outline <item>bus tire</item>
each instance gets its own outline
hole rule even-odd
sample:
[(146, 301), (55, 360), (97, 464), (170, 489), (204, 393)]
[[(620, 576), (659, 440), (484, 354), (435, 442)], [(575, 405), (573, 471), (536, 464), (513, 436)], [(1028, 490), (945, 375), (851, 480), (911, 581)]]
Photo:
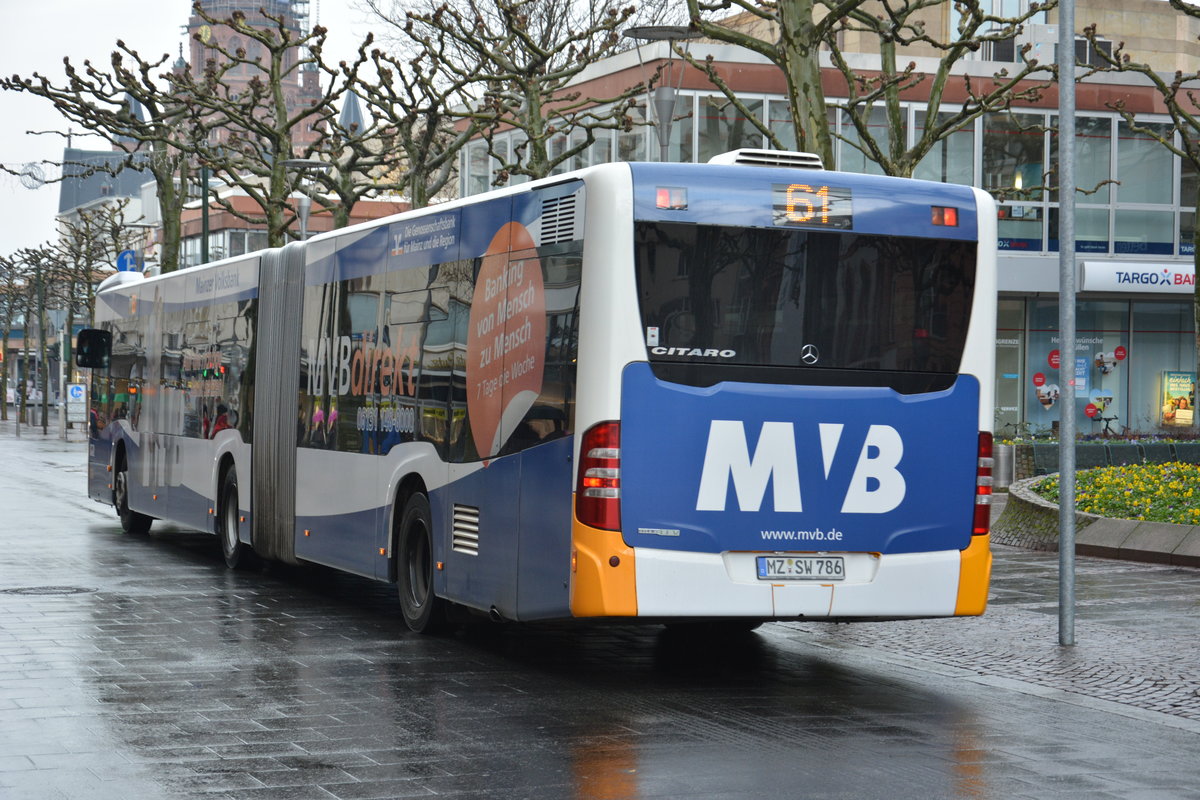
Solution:
[(149, 532), (153, 518), (129, 508), (129, 479), (127, 463), (123, 452), (119, 458), (118, 464), (115, 472), (113, 495), (115, 509), (120, 519), (123, 532), (129, 534), (144, 535)]
[(433, 586), (433, 574), (432, 527), (429, 501), (424, 494), (417, 492), (410, 496), (404, 506), (398, 527), (397, 548), (398, 593), (404, 621), (408, 628), (417, 633), (434, 633), (444, 629), (446, 622), (446, 602), (436, 596)]
[(236, 469), (231, 465), (226, 472), (222, 483), (216, 521), (216, 531), (221, 547), (223, 558), (228, 568), (236, 570), (249, 568), (255, 564), (256, 560), (252, 550), (238, 538), (239, 518), (239, 499)]

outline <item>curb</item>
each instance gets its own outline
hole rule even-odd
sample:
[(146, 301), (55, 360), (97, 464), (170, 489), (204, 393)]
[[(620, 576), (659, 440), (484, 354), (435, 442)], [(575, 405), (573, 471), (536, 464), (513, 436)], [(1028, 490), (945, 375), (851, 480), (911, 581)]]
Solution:
[[(1076, 554), (1142, 562), (1193, 567), (1200, 567), (1200, 526), (1110, 518), (1076, 511)], [(1047, 476), (1038, 476), (1017, 481), (1010, 485), (1008, 499), (1004, 510), (992, 527), (992, 542), (1043, 551), (1058, 551), (1059, 506), (1033, 493), (1031, 486)]]

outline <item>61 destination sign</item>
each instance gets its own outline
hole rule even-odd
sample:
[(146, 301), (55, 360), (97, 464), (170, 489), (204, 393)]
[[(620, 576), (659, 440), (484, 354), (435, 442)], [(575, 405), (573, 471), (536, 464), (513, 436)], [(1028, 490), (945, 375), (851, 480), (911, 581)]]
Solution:
[(772, 184), (773, 223), (780, 226), (848, 229), (852, 228), (852, 192), (850, 188), (825, 185), (793, 183), (789, 184)]

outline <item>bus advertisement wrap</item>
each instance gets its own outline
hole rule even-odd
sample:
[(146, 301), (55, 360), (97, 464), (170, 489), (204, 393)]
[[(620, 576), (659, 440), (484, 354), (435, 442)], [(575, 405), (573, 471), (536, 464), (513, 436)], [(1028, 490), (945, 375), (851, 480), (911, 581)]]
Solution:
[(768, 619), (922, 617), (982, 614), (987, 599), (992, 397), (996, 331), (995, 207), (988, 195), (968, 187), (796, 168), (791, 157), (769, 166), (610, 163), (469, 197), (170, 274), (113, 276), (98, 289), (90, 353), (88, 494), (116, 509), (123, 531), (144, 534), (156, 519), (215, 535), (226, 565), (237, 570), (265, 560), (326, 566), (396, 585), (404, 625), (424, 633), (448, 624), (450, 606), (506, 621), (633, 616), (670, 624), (723, 620), (747, 630)]
[(511, 223), (503, 226), (496, 234), (483, 257), (476, 284), (483, 296), (472, 303), (469, 321), (466, 374), (468, 418), (481, 456), (494, 456), (525, 416), (541, 390), (546, 330), (545, 301), (541, 267), (532, 237), (523, 225)]

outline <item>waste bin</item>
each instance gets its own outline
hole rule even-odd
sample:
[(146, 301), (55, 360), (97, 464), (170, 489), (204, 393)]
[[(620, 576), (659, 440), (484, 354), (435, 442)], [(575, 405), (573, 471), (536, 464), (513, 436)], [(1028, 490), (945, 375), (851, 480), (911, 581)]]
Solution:
[(1014, 472), (1015, 447), (1010, 444), (999, 444), (994, 446), (993, 451), (994, 464), (993, 469), (993, 489), (1005, 489), (1012, 483)]

